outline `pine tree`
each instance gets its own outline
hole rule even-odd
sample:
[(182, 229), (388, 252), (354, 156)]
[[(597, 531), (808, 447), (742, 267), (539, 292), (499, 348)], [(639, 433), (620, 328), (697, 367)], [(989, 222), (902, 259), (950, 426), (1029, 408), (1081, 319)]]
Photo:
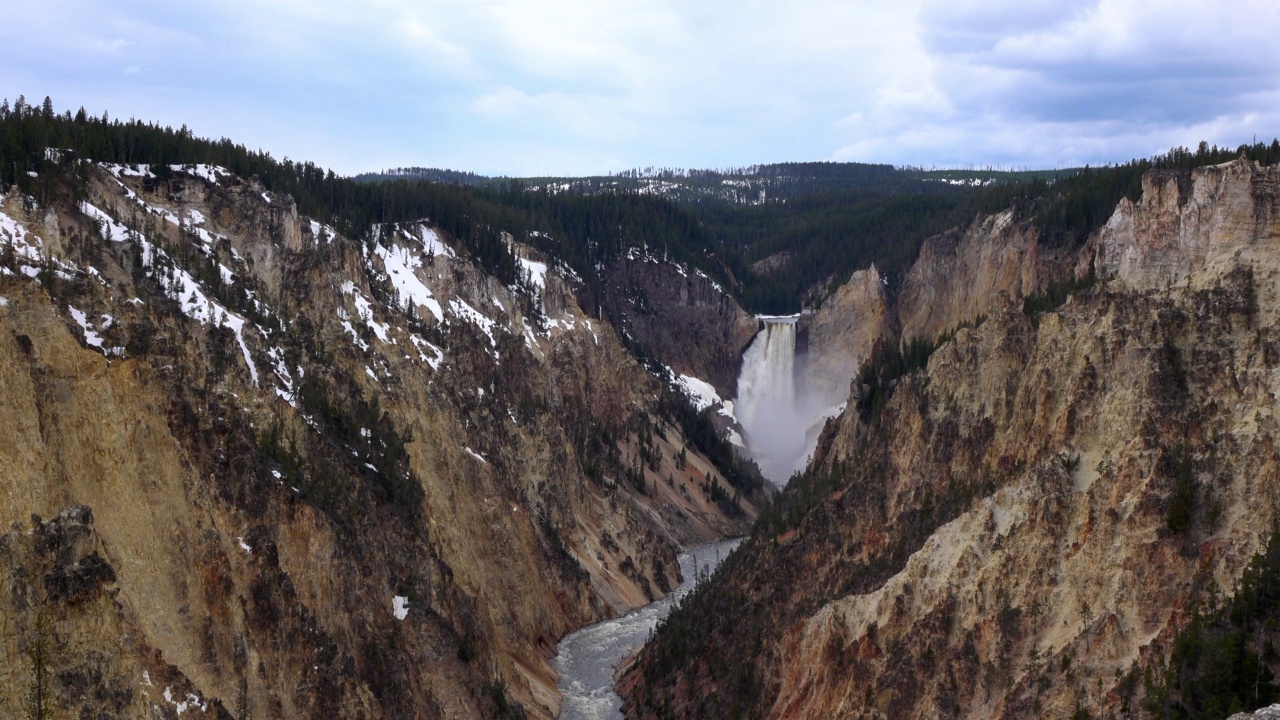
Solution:
[(236, 720), (251, 720), (252, 716), (248, 696), (248, 688), (247, 677), (242, 677), (241, 679), (235, 714)]
[(24, 714), (30, 720), (44, 720), (51, 717), (49, 690), (49, 663), (48, 642), (45, 632), (45, 625), (43, 617), (37, 617), (35, 633), (28, 647), (28, 655), (31, 665), (32, 678)]

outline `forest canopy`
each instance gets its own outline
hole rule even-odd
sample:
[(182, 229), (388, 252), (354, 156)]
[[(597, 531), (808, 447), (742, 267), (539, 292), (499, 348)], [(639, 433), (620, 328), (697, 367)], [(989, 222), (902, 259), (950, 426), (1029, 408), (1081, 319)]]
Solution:
[[(189, 129), (68, 111), (57, 112), (48, 97), (38, 107), (21, 98), (0, 104), (0, 188), (15, 186), (38, 201), (53, 196), (53, 183), (77, 175), (76, 159), (157, 166), (218, 165), (243, 178), (254, 178), (270, 191), (292, 195), (300, 212), (333, 225), (348, 236), (370, 242), (375, 224), (428, 219), (454, 237), (465, 251), (506, 284), (518, 282), (517, 265), (502, 234), (508, 233), (571, 267), (584, 280), (587, 298), (600, 291), (606, 269), (631, 248), (644, 248), (656, 255), (700, 269), (721, 284), (751, 312), (790, 313), (844, 282), (853, 271), (875, 264), (894, 282), (912, 264), (924, 239), (988, 214), (1014, 207), (1019, 219), (1037, 225), (1048, 245), (1076, 247), (1105, 222), (1121, 198), (1138, 199), (1143, 173), (1153, 169), (1183, 170), (1245, 156), (1267, 165), (1280, 160), (1280, 140), (1228, 149), (1201, 145), (1194, 151), (1179, 147), (1161, 156), (1110, 166), (1059, 171), (1015, 172), (935, 171), (853, 163), (790, 163), (721, 170), (634, 169), (603, 178), (557, 179), (484, 178), (467, 172), (415, 169), (350, 178), (307, 162), (280, 159), (226, 139), (199, 138)], [(675, 188), (663, 195), (644, 182), (657, 179)], [(748, 193), (724, 194), (723, 187), (747, 187)]]

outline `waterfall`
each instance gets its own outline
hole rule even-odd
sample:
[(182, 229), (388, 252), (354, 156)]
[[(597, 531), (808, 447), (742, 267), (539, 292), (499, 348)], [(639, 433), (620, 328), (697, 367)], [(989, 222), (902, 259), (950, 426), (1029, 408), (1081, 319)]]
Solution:
[(780, 486), (786, 482), (794, 471), (800, 468), (806, 454), (806, 433), (809, 424), (797, 409), (795, 384), (796, 317), (763, 317), (764, 326), (745, 353), (738, 383), (737, 418), (745, 431), (747, 447), (767, 479)]
[(767, 321), (745, 353), (739, 383), (739, 399), (737, 405), (744, 426), (750, 431), (757, 418), (761, 419), (772, 410), (793, 408), (795, 383), (794, 374), (795, 342), (795, 321), (771, 320)]

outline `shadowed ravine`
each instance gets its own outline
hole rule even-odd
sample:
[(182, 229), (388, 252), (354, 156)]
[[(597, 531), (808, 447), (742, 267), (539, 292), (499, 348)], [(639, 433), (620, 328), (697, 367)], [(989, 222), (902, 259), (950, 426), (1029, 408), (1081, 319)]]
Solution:
[(614, 692), (613, 677), (616, 667), (626, 656), (644, 643), (654, 628), (693, 587), (699, 570), (708, 574), (741, 542), (741, 538), (699, 545), (678, 557), (684, 582), (664, 598), (623, 616), (583, 628), (565, 637), (560, 643), (553, 665), (561, 677), (558, 687), (564, 698), (560, 719), (565, 720), (616, 720), (622, 718), (622, 699)]

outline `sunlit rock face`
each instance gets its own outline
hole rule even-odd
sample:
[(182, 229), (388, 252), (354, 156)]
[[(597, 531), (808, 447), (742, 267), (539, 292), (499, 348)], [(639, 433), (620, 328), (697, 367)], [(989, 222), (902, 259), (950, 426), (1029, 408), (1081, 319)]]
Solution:
[(1001, 297), (1016, 298), (1033, 293), (1045, 282), (1047, 253), (1037, 242), (1039, 229), (1027, 223), (1017, 223), (1011, 210), (976, 219), (966, 228), (948, 232), (924, 242), (918, 258), (903, 280), (896, 304), (902, 337), (931, 339), (998, 307)]
[(582, 309), (573, 278), (527, 248), (513, 248), (534, 292), (504, 284), (456, 249), (454, 240), (427, 221), (384, 226), (359, 243), (299, 211), (291, 199), (211, 166), (175, 167), (160, 177), (148, 167), (90, 165), (84, 194), (53, 197), (46, 207), (13, 193), (0, 199), (0, 529), (0, 706), (22, 708), (30, 684), (27, 650), (42, 634), (49, 642), (56, 714), (79, 717), (224, 716), (241, 706), (255, 717), (493, 717), (498, 711), (497, 685), (531, 717), (553, 718), (560, 705), (550, 660), (557, 638), (578, 627), (645, 605), (677, 586), (679, 547), (743, 533), (755, 515), (757, 498), (738, 496), (734, 508), (709, 497), (709, 476), (724, 476), (658, 409), (661, 381), (638, 364), (610, 325)]
[[(978, 311), (988, 317), (979, 327), (962, 329), (933, 353), (925, 369), (902, 377), (878, 417), (855, 411), (864, 388), (853, 386), (847, 411), (828, 425), (816, 452), (817, 472), (789, 487), (713, 589), (696, 600), (672, 645), (661, 632), (624, 683), (629, 717), (759, 717), (966, 718), (1068, 717), (1081, 708), (1094, 717), (1119, 716), (1142, 705), (1142, 674), (1166, 658), (1192, 600), (1233, 586), (1269, 534), (1280, 495), (1280, 428), (1274, 410), (1280, 382), (1280, 231), (1275, 171), (1239, 162), (1189, 173), (1148, 175), (1142, 200), (1121, 203), (1108, 223), (1073, 257), (1057, 257), (1058, 267), (1096, 271), (1098, 286), (1035, 318), (1025, 315), (1014, 292), (989, 294), (979, 286), (968, 296), (989, 298), (968, 306), (955, 283), (931, 300), (969, 308), (944, 322)], [(948, 329), (932, 319), (956, 311), (940, 305), (927, 312), (900, 312), (902, 332)], [(1197, 484), (1193, 509), (1177, 521), (1176, 488), (1189, 477)], [(1011, 289), (1026, 277), (1020, 272), (978, 274)], [(1015, 269), (1025, 261), (997, 252), (989, 262)], [(984, 237), (1014, 237), (1006, 227)]]
[(1191, 280), (1209, 270), (1216, 276), (1241, 263), (1275, 263), (1274, 246), (1280, 239), (1280, 171), (1275, 166), (1264, 168), (1243, 158), (1223, 165), (1199, 168), (1191, 172), (1156, 172), (1144, 176), (1142, 197), (1136, 204), (1124, 199), (1097, 237), (1095, 265), (1099, 276), (1112, 281), (1118, 287), (1137, 290), (1161, 288)]

